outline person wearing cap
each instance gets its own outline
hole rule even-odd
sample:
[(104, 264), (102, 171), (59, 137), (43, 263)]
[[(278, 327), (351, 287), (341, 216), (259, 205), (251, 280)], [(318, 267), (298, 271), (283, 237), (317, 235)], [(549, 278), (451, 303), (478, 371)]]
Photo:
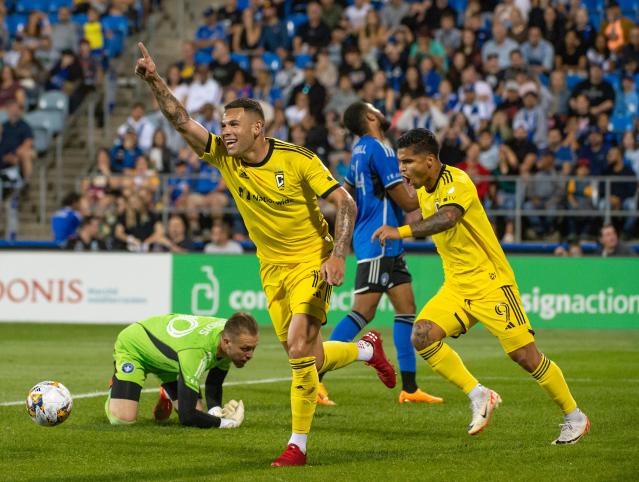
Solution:
[(523, 123), (526, 127), (529, 137), (534, 143), (540, 147), (546, 147), (548, 140), (548, 125), (546, 113), (539, 104), (539, 95), (537, 86), (531, 82), (521, 86), (520, 91), (523, 101), (523, 108), (517, 112), (514, 119), (514, 123)]
[(217, 13), (213, 7), (208, 7), (202, 12), (205, 22), (203, 25), (199, 26), (195, 34), (196, 58), (198, 63), (209, 63), (212, 59), (213, 49), (217, 40), (226, 40), (226, 30), (223, 23), (218, 22)]

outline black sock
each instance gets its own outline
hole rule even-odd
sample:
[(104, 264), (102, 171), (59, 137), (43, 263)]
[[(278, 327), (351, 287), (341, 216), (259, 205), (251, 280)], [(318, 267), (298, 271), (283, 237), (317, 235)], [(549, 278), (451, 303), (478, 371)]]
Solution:
[(416, 372), (401, 371), (402, 386), (402, 390), (410, 393), (414, 393), (418, 388), (416, 382)]

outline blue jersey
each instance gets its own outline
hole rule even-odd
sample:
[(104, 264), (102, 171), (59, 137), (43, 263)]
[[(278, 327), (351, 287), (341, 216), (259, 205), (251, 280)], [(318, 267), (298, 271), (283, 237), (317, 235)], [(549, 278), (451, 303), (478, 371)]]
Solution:
[(378, 242), (372, 243), (371, 237), (375, 230), (384, 224), (397, 227), (403, 224), (403, 211), (387, 194), (385, 190), (403, 181), (399, 171), (399, 165), (395, 154), (391, 148), (373, 137), (366, 135), (359, 139), (353, 148), (349, 172), (344, 181), (354, 187), (356, 192), (355, 197), (358, 211), (353, 236), (353, 243), (355, 254), (359, 261), (367, 260), (385, 256), (397, 256), (403, 252), (403, 245), (401, 240), (388, 240), (383, 248)]

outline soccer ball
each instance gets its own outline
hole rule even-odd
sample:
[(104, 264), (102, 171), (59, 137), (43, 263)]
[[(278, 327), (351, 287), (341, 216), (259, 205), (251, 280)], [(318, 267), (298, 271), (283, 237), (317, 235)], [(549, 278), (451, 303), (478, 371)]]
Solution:
[(70, 392), (63, 384), (55, 381), (43, 381), (34, 386), (29, 392), (26, 403), (26, 407), (29, 414), (33, 421), (39, 425), (46, 426), (54, 426), (60, 424), (68, 418), (72, 410), (73, 402)]

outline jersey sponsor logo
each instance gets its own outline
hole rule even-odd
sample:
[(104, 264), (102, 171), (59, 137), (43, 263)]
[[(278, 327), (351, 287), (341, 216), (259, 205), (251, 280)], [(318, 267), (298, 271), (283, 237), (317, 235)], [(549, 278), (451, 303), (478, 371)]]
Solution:
[(282, 170), (279, 170), (275, 171), (275, 179), (276, 185), (279, 190), (284, 190), (285, 188), (285, 184), (284, 173)]
[(244, 200), (248, 201), (263, 202), (267, 204), (272, 204), (277, 206), (281, 206), (289, 204), (293, 202), (293, 200), (289, 198), (285, 198), (278, 200), (274, 200), (270, 198), (265, 196), (252, 193), (248, 190), (242, 187), (239, 187), (238, 190), (239, 197)]
[(135, 366), (131, 363), (129, 362), (127, 362), (123, 364), (121, 368), (122, 372), (129, 374), (133, 372), (135, 370)]

